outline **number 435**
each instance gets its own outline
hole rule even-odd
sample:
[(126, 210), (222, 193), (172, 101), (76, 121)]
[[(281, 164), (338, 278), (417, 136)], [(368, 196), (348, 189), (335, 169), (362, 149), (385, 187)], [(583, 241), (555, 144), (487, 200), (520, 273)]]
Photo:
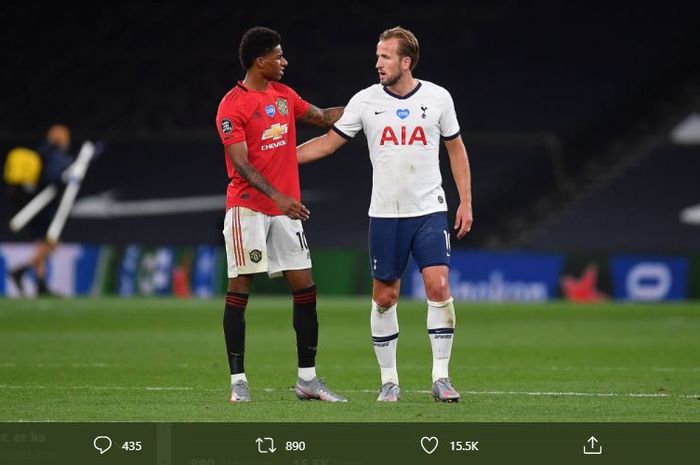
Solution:
[(142, 449), (142, 442), (140, 441), (125, 441), (121, 447), (121, 449), (122, 449), (126, 451), (141, 451)]

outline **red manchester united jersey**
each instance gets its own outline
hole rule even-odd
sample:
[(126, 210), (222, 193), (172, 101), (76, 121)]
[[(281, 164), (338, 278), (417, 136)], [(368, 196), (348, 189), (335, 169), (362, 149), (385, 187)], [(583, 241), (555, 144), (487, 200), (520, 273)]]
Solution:
[(216, 118), (217, 130), (225, 148), (225, 158), (228, 175), (231, 181), (228, 185), (226, 207), (243, 206), (270, 215), (278, 215), (282, 214), (273, 201), (248, 183), (245, 179), (236, 172), (226, 150), (230, 145), (246, 141), (249, 161), (271, 185), (284, 194), (300, 200), (298, 166), (296, 154), (296, 136), (295, 119), (306, 113), (310, 106), (292, 88), (272, 81), (264, 91), (256, 91), (245, 87), (241, 81), (224, 96), (219, 105)]

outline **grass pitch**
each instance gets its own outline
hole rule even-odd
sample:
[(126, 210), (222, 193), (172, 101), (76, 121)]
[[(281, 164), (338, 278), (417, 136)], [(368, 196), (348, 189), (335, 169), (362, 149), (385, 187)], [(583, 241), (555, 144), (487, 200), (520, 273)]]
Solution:
[(144, 299), (0, 300), (0, 421), (157, 421), (406, 422), (657, 422), (700, 422), (700, 306), (696, 303), (655, 305), (611, 304), (596, 305), (548, 304), (458, 304), (456, 332), (450, 374), (463, 397), (459, 404), (436, 404), (430, 396), (431, 351), (425, 327), (425, 303), (402, 299), (399, 304), (400, 338), (398, 356), (402, 398), (397, 405), (378, 404), (379, 372), (369, 338), (369, 298), (319, 298), (320, 337), (317, 370), (333, 389), (350, 399), (344, 405), (297, 401), (291, 388), (297, 374), (290, 299), (252, 295), (248, 306), (246, 364), (253, 402), (233, 405), (229, 403), (229, 377), (221, 325), (224, 299), (204, 300)]

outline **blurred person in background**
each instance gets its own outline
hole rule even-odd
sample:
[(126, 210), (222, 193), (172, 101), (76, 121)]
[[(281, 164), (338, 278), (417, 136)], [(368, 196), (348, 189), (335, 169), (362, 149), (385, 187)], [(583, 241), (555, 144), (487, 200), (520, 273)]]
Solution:
[[(13, 149), (8, 155), (5, 166), (4, 176), (7, 187), (7, 192), (13, 211), (13, 215), (20, 211), (32, 198), (46, 186), (52, 184), (59, 186), (63, 185), (62, 174), (74, 160), (69, 154), (71, 134), (67, 126), (60, 124), (54, 124), (48, 130), (45, 141), (39, 145), (36, 151), (24, 148)], [(58, 244), (47, 241), (46, 235), (57, 208), (59, 195), (53, 201), (38, 213), (25, 227), (30, 237), (36, 241), (35, 249), (28, 261), (9, 271), (10, 277), (22, 296), (28, 296), (24, 283), (25, 276), (33, 275), (36, 280), (37, 296), (56, 296), (47, 286), (47, 260)]]

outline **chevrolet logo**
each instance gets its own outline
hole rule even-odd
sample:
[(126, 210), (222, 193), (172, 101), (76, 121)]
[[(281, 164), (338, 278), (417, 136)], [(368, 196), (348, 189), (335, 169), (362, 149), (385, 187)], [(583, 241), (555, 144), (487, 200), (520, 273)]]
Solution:
[(288, 127), (286, 123), (285, 124), (275, 123), (263, 132), (262, 136), (262, 140), (272, 139), (275, 140), (279, 139), (288, 132)]

